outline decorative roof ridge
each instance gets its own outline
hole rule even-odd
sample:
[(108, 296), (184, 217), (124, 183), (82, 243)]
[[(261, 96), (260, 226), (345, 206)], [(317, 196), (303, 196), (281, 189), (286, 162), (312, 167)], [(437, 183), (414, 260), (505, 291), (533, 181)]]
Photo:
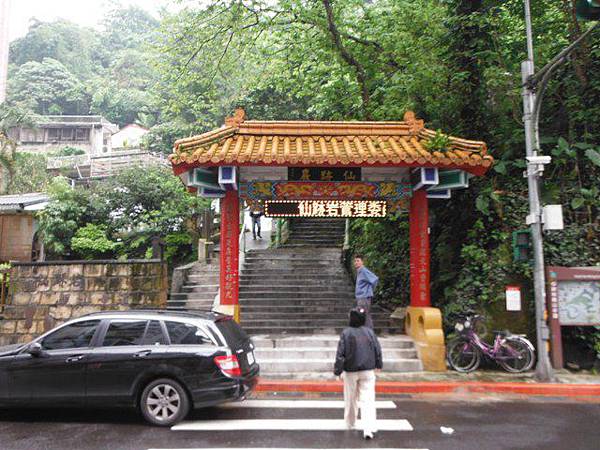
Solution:
[[(455, 148), (463, 151), (480, 153), (483, 157), (487, 155), (487, 144), (482, 141), (469, 140), (449, 135), (447, 135), (450, 140)], [(436, 135), (437, 131), (428, 128), (424, 128), (419, 131), (419, 136), (425, 138), (430, 138)]]
[(198, 135), (180, 139), (175, 142), (175, 149), (183, 149), (192, 146), (206, 145), (219, 140), (232, 136), (238, 131), (238, 127), (228, 126), (223, 126), (223, 127)]

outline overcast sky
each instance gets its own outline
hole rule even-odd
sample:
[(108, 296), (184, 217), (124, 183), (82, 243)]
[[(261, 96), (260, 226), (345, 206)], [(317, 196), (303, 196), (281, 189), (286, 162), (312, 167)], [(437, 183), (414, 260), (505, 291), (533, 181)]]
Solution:
[[(111, 1), (103, 0), (11, 0), (10, 19), (10, 36), (12, 40), (26, 34), (30, 19), (34, 17), (42, 21), (50, 21), (59, 18), (63, 18), (85, 26), (96, 26), (104, 14), (110, 7)], [(119, 0), (119, 3), (125, 6), (132, 5), (137, 5), (157, 16), (156, 12), (163, 6), (173, 3), (168, 0)]]

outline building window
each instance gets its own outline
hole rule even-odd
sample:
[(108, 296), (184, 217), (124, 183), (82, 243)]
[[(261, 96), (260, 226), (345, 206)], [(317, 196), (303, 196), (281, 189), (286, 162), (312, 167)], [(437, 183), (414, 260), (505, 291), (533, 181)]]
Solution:
[(49, 129), (48, 130), (48, 141), (58, 141), (60, 138), (60, 129), (55, 128), (51, 128)]
[(43, 136), (44, 135), (43, 130), (36, 129), (22, 128), (20, 134), (20, 138), (21, 142), (26, 143), (38, 143), (44, 141)]
[(75, 140), (80, 141), (89, 141), (90, 131), (89, 129), (83, 128), (77, 128), (75, 131)]
[(61, 129), (61, 141), (73, 141), (74, 139), (74, 132), (75, 130), (71, 128), (65, 128)]

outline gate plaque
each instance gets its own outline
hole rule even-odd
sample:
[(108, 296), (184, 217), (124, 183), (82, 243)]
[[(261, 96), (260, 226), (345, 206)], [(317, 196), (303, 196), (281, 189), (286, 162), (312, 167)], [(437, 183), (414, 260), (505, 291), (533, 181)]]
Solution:
[(387, 213), (387, 202), (384, 200), (359, 200), (355, 201), (349, 200), (267, 200), (265, 203), (265, 217), (312, 217), (335, 218), (372, 217), (385, 217)]

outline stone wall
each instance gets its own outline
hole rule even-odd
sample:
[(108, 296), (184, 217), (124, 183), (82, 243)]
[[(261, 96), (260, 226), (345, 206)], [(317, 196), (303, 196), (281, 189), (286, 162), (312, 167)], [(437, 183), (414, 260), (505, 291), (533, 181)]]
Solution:
[(0, 321), (0, 345), (25, 342), (72, 318), (103, 310), (123, 310), (135, 308), (162, 308), (166, 306), (168, 284), (166, 263), (159, 260), (134, 260), (130, 261), (99, 261), (15, 263), (11, 269), (8, 304), (3, 308)]

